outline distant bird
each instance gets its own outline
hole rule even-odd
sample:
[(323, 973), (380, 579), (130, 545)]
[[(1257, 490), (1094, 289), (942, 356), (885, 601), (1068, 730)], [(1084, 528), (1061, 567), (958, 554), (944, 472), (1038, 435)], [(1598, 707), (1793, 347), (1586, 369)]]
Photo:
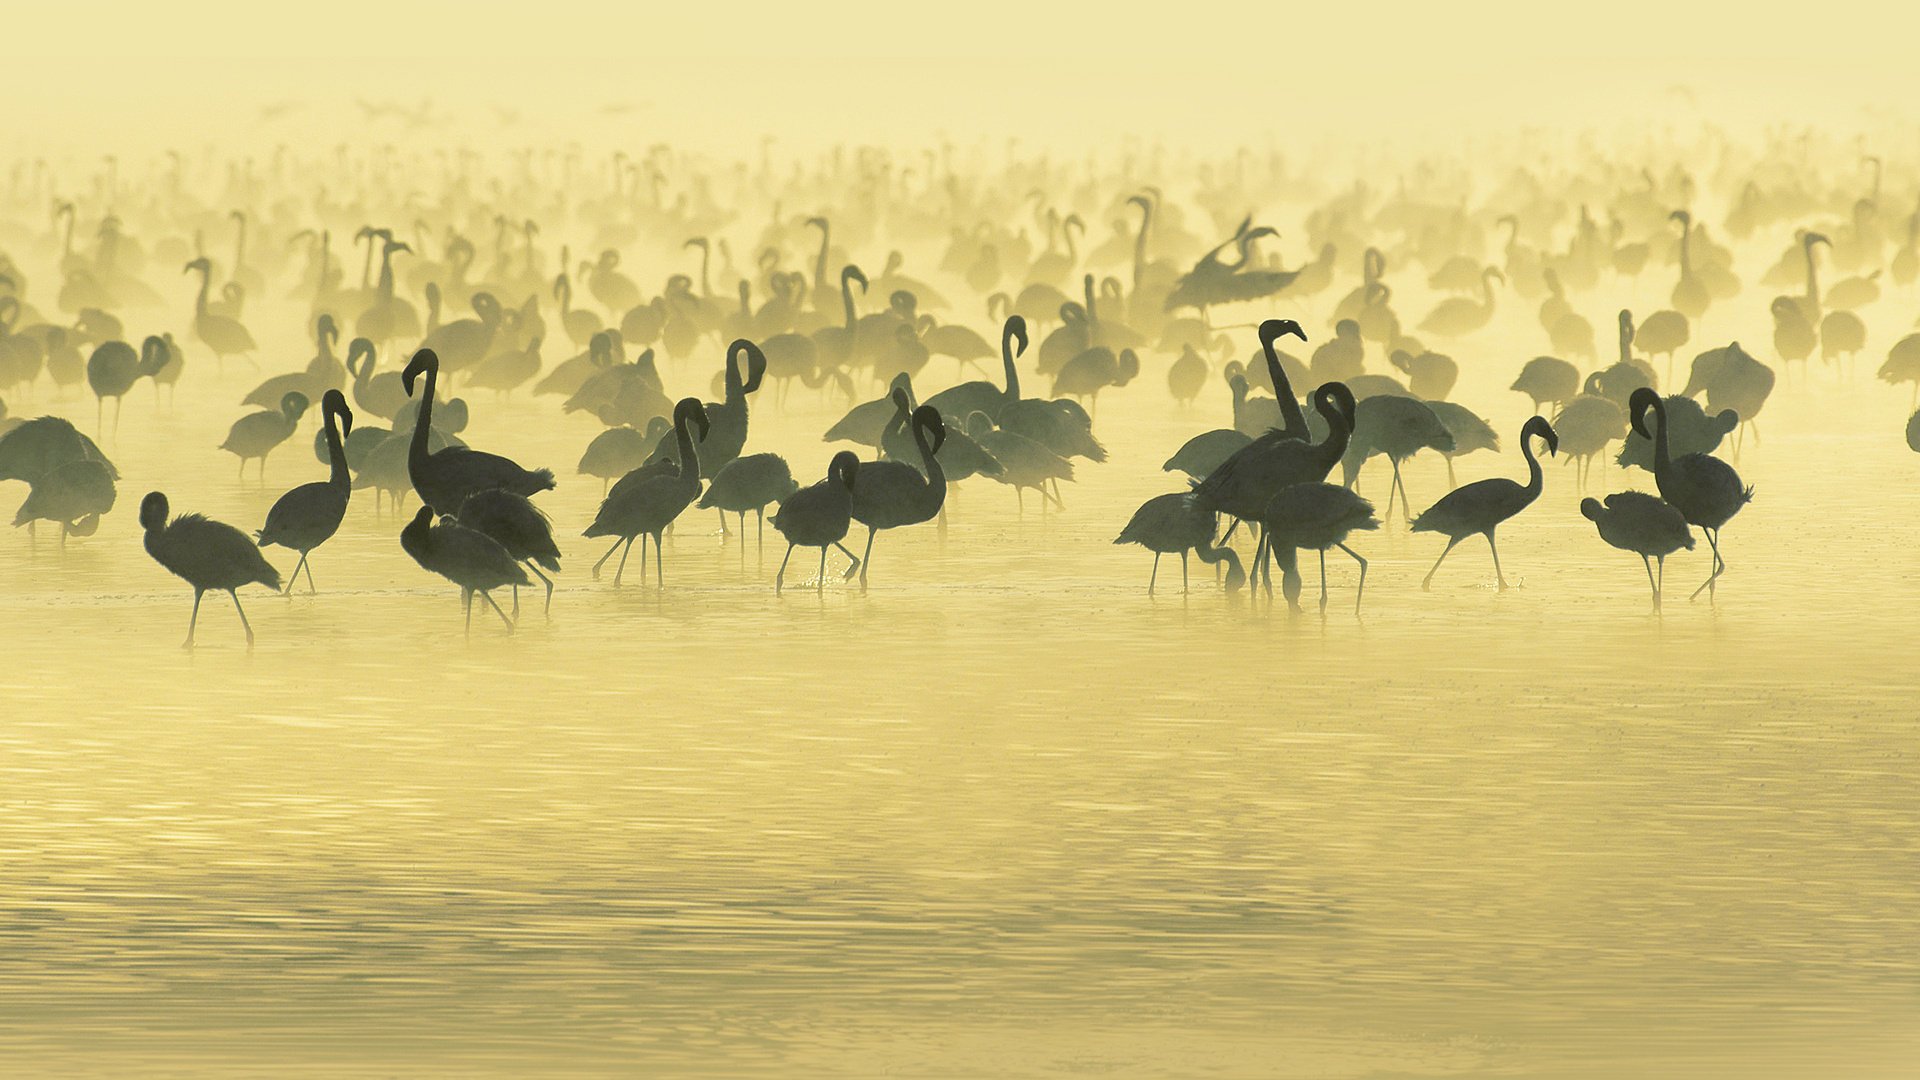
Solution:
[(608, 428), (590, 442), (580, 461), (577, 471), (582, 474), (603, 479), (603, 496), (606, 484), (643, 465), (660, 439), (672, 430), (672, 422), (661, 416), (651, 418), (645, 432), (626, 425)]
[(1363, 373), (1364, 346), (1358, 322), (1352, 319), (1341, 319), (1335, 325), (1334, 336), (1318, 346), (1313, 353), (1309, 366), (1310, 378), (1317, 383), (1349, 380)]
[(302, 484), (285, 493), (273, 505), (256, 537), (260, 546), (282, 545), (299, 553), (299, 560), (287, 580), (286, 590), (290, 592), (303, 567), (307, 572), (311, 592), (317, 592), (309, 564), (310, 552), (330, 539), (337, 531), (345, 515), (351, 492), (351, 483), (343, 440), (352, 432), (352, 415), (340, 390), (330, 389), (322, 396), (322, 418), (331, 474), (327, 480)]
[(477, 592), (501, 617), (508, 633), (513, 633), (513, 622), (489, 594), (492, 589), (504, 586), (530, 586), (531, 582), (521, 566), (501, 544), (484, 534), (461, 525), (452, 518), (442, 518), (436, 523), (433, 507), (423, 504), (400, 534), (400, 546), (423, 568), (448, 579), (461, 588), (466, 630), (471, 633), (472, 596)]
[(1679, 221), (1682, 230), (1679, 251), (1679, 278), (1672, 290), (1671, 297), (1673, 308), (1694, 321), (1700, 319), (1711, 304), (1712, 297), (1702, 278), (1694, 270), (1691, 255), (1693, 231), (1692, 215), (1686, 210), (1675, 210), (1669, 216), (1670, 220)]
[(243, 479), (245, 462), (257, 458), (260, 462), (260, 479), (264, 485), (264, 470), (268, 455), (291, 436), (309, 406), (309, 400), (303, 393), (289, 392), (281, 399), (278, 411), (263, 410), (246, 415), (235, 422), (219, 448), (234, 453), (239, 460), (239, 477)]
[(1055, 396), (1063, 395), (1089, 399), (1092, 412), (1097, 416), (1098, 396), (1103, 389), (1125, 385), (1138, 376), (1140, 365), (1137, 354), (1131, 349), (1122, 349), (1118, 355), (1105, 346), (1095, 346), (1070, 359), (1056, 374), (1051, 392)]
[(1592, 460), (1604, 451), (1609, 443), (1625, 437), (1629, 428), (1625, 410), (1611, 399), (1594, 391), (1598, 384), (1599, 372), (1588, 377), (1589, 391), (1574, 397), (1553, 419), (1552, 423), (1561, 441), (1561, 448), (1575, 465), (1578, 484), (1583, 490), (1590, 476)]
[(1891, 347), (1886, 361), (1878, 371), (1878, 378), (1892, 384), (1907, 382), (1914, 386), (1909, 408), (1920, 407), (1920, 333), (1913, 333), (1902, 338)]
[[(501, 545), (514, 560), (523, 564), (545, 587), (545, 611), (550, 612), (553, 583), (541, 570), (558, 573), (560, 556), (548, 517), (523, 496), (496, 488), (477, 491), (467, 497), (454, 519), (462, 526), (482, 533)], [(514, 588), (514, 616), (518, 616), (518, 584)]]
[(244, 325), (236, 319), (209, 311), (208, 296), (210, 288), (211, 262), (202, 256), (186, 264), (183, 273), (199, 271), (202, 281), (196, 298), (193, 328), (197, 338), (215, 354), (218, 363), (230, 356), (250, 357), (258, 346)]
[[(1234, 236), (1212, 249), (1185, 275), (1178, 279), (1164, 300), (1164, 310), (1170, 312), (1182, 307), (1199, 309), (1204, 321), (1210, 306), (1256, 299), (1276, 294), (1286, 289), (1298, 275), (1297, 271), (1289, 272), (1250, 267), (1250, 248), (1260, 238), (1277, 234), (1269, 227), (1251, 227), (1250, 220), (1241, 223)], [(1237, 248), (1237, 260), (1225, 262), (1220, 255), (1229, 248)]]
[(1402, 349), (1395, 349), (1389, 357), (1389, 363), (1408, 375), (1408, 390), (1412, 396), (1431, 402), (1446, 400), (1457, 381), (1459, 372), (1458, 364), (1446, 355), (1425, 351), (1415, 356)]
[[(1634, 490), (1607, 495), (1605, 503), (1593, 498), (1583, 499), (1580, 505), (1582, 515), (1596, 524), (1602, 540), (1615, 548), (1639, 555), (1647, 572), (1656, 610), (1660, 606), (1665, 557), (1680, 549), (1692, 550), (1695, 543), (1686, 519), (1679, 511), (1658, 497)], [(1659, 565), (1659, 574), (1655, 574), (1654, 561)]]
[(1672, 362), (1674, 354), (1690, 340), (1690, 325), (1687, 316), (1676, 310), (1664, 309), (1655, 312), (1642, 320), (1635, 331), (1634, 342), (1649, 356), (1666, 356), (1668, 363), (1668, 380), (1672, 377)]
[(1235, 429), (1227, 428), (1207, 431), (1195, 436), (1182, 445), (1162, 466), (1163, 471), (1184, 473), (1196, 481), (1204, 478), (1235, 453), (1253, 441), (1251, 437)]
[(1235, 551), (1223, 545), (1216, 547), (1217, 515), (1197, 506), (1190, 491), (1156, 496), (1141, 504), (1113, 544), (1139, 544), (1155, 554), (1148, 590), (1150, 596), (1154, 594), (1159, 561), (1163, 554), (1177, 554), (1181, 557), (1183, 595), (1188, 589), (1189, 553), (1197, 554), (1202, 562), (1210, 565), (1223, 563), (1227, 566), (1226, 589), (1236, 591), (1245, 585), (1246, 576)]
[(106, 342), (97, 347), (87, 361), (86, 374), (87, 380), (97, 400), (96, 433), (103, 432), (104, 400), (110, 397), (116, 402), (115, 430), (117, 434), (123, 397), (140, 378), (155, 376), (169, 359), (164, 341), (155, 335), (144, 339), (139, 355), (126, 342), (115, 340)]
[(399, 372), (391, 371), (375, 374), (376, 352), (374, 342), (364, 337), (356, 337), (349, 344), (344, 365), (352, 377), (353, 402), (364, 413), (390, 420), (394, 418), (407, 403), (409, 399)]
[[(1676, 458), (1691, 453), (1711, 453), (1738, 427), (1740, 417), (1730, 409), (1710, 416), (1693, 399), (1680, 395), (1663, 397), (1670, 448)], [(1636, 467), (1651, 472), (1654, 466), (1654, 447), (1651, 438), (1630, 427), (1615, 460), (1622, 467)], [(1631, 410), (1622, 408), (1623, 416)]]
[(1184, 407), (1190, 407), (1204, 387), (1209, 373), (1209, 362), (1190, 343), (1183, 347), (1180, 355), (1168, 369), (1167, 379), (1169, 390), (1176, 403)]
[(1357, 561), (1361, 574), (1356, 590), (1355, 614), (1359, 612), (1368, 565), (1366, 560), (1344, 542), (1352, 532), (1379, 529), (1372, 504), (1348, 488), (1323, 482), (1311, 482), (1288, 486), (1274, 495), (1262, 512), (1261, 520), (1269, 537), (1269, 546), (1283, 564), (1283, 593), (1292, 609), (1299, 610), (1300, 581), (1293, 553), (1302, 549), (1315, 551), (1320, 558), (1320, 610), (1324, 613), (1328, 603), (1325, 569), (1325, 552), (1335, 546)]
[(1453, 463), (1455, 458), (1479, 451), (1499, 451), (1499, 441), (1497, 433), (1487, 421), (1463, 405), (1446, 401), (1425, 401), (1424, 403), (1446, 429), (1452, 441), (1452, 448), (1441, 452), (1447, 466), (1449, 490), (1458, 486)]
[(1570, 362), (1549, 356), (1540, 356), (1528, 361), (1509, 389), (1529, 395), (1537, 412), (1546, 405), (1563, 403), (1571, 399), (1580, 391), (1581, 383), (1578, 368)]
[(1386, 508), (1390, 517), (1393, 495), (1398, 491), (1404, 518), (1411, 518), (1410, 504), (1401, 472), (1401, 464), (1420, 450), (1429, 449), (1448, 455), (1457, 448), (1452, 433), (1428, 404), (1409, 397), (1383, 395), (1360, 400), (1355, 415), (1355, 424), (1341, 460), (1343, 486), (1353, 488), (1366, 461), (1376, 455), (1387, 455), (1392, 469), (1392, 480), (1386, 498)]
[(1787, 366), (1796, 361), (1804, 363), (1809, 360), (1818, 342), (1818, 332), (1807, 319), (1803, 309), (1792, 297), (1780, 296), (1772, 301), (1770, 312), (1774, 320), (1773, 341), (1776, 353)]
[(862, 587), (866, 586), (873, 544), (878, 531), (926, 522), (937, 516), (944, 504), (948, 481), (937, 455), (946, 436), (945, 425), (937, 409), (925, 404), (910, 412), (907, 392), (898, 388), (892, 393), (898, 414), (894, 423), (909, 430), (920, 455), (919, 467), (896, 460), (862, 463), (854, 486), (852, 512), (855, 520), (869, 528), (868, 540), (859, 564)]
[(554, 475), (549, 469), (526, 470), (508, 458), (464, 447), (450, 447), (434, 452), (429, 451), (428, 439), (439, 368), (439, 358), (428, 348), (418, 350), (402, 373), (403, 385), (410, 397), (414, 397), (416, 381), (423, 373), (425, 377), (408, 452), (408, 471), (414, 488), (425, 504), (444, 514), (456, 513), (467, 497), (478, 491), (498, 488), (528, 498), (555, 487)]
[(1745, 427), (1752, 429), (1758, 444), (1759, 439), (1756, 418), (1768, 399), (1775, 383), (1775, 372), (1744, 351), (1736, 341), (1726, 346), (1701, 353), (1693, 362), (1688, 383), (1681, 393), (1689, 398), (1705, 392), (1707, 409), (1716, 413), (1730, 410), (1736, 413)]
[(1507, 588), (1498, 557), (1495, 533), (1499, 525), (1514, 517), (1537, 499), (1543, 489), (1543, 473), (1530, 441), (1534, 437), (1542, 438), (1550, 453), (1557, 453), (1558, 437), (1546, 419), (1536, 415), (1528, 420), (1521, 429), (1521, 449), (1529, 470), (1529, 482), (1524, 485), (1503, 477), (1485, 479), (1459, 488), (1446, 495), (1412, 522), (1412, 532), (1436, 531), (1448, 537), (1448, 543), (1423, 582), (1423, 589), (1429, 589), (1432, 578), (1446, 556), (1459, 542), (1473, 535), (1483, 535), (1488, 539), (1500, 590)]
[[(710, 429), (704, 405), (696, 398), (684, 398), (676, 405), (674, 427), (678, 448), (676, 467), (670, 472), (649, 463), (614, 485), (583, 536), (617, 538), (615, 543), (592, 568), (594, 577), (613, 552), (624, 548), (614, 583), (616, 588), (621, 582), (627, 557), (635, 538), (652, 537), (656, 551), (656, 584), (664, 587), (660, 535), (701, 493), (700, 464), (692, 428), (698, 424), (702, 440)], [(643, 543), (642, 575), (645, 569), (646, 550)]]
[(1042, 514), (1050, 503), (1057, 508), (1064, 508), (1058, 493), (1058, 482), (1074, 480), (1074, 467), (1070, 460), (1056, 453), (1047, 445), (1010, 429), (997, 427), (985, 412), (976, 411), (967, 417), (965, 433), (1001, 465), (1001, 471), (990, 475), (995, 481), (1015, 488), (1021, 516), (1024, 516), (1024, 490), (1035, 490), (1042, 498)]
[(256, 582), (278, 591), (281, 586), (280, 574), (266, 561), (259, 548), (238, 529), (194, 513), (168, 520), (169, 504), (165, 495), (156, 491), (144, 496), (139, 515), (146, 551), (165, 569), (188, 582), (194, 588), (194, 608), (184, 648), (193, 646), (198, 612), (203, 592), (210, 590), (226, 591), (233, 599), (250, 647), (255, 638), (237, 596), (237, 588)]
[(1725, 572), (1726, 563), (1718, 548), (1719, 531), (1753, 496), (1753, 488), (1744, 486), (1736, 472), (1727, 464), (1706, 453), (1690, 453), (1675, 458), (1670, 451), (1666, 404), (1654, 391), (1644, 389), (1635, 393), (1629, 409), (1632, 426), (1643, 437), (1649, 436), (1646, 415), (1653, 412), (1654, 475), (1661, 496), (1684, 516), (1688, 524), (1702, 527), (1714, 556), (1712, 574), (1691, 596), (1696, 599), (1702, 590), (1713, 594), (1718, 577)]
[(1462, 337), (1480, 330), (1490, 322), (1495, 308), (1492, 281), (1498, 279), (1505, 284), (1505, 276), (1498, 268), (1489, 266), (1482, 273), (1480, 283), (1481, 298), (1478, 302), (1462, 297), (1450, 297), (1440, 302), (1418, 326), (1421, 331), (1444, 337)]
[(852, 451), (841, 451), (831, 460), (826, 479), (797, 491), (783, 500), (772, 519), (772, 525), (788, 540), (788, 547), (776, 576), (776, 595), (782, 590), (785, 570), (795, 546), (820, 547), (821, 555), (816, 583), (818, 591), (824, 591), (826, 558), (828, 547), (839, 548), (851, 562), (842, 580), (853, 578), (863, 564), (842, 544), (852, 520), (853, 490), (862, 467)]
[(798, 490), (787, 461), (776, 453), (760, 453), (738, 457), (719, 470), (709, 483), (698, 504), (699, 509), (714, 508), (722, 512), (735, 512), (738, 516), (741, 531), (744, 537), (744, 514), (750, 510), (756, 514), (756, 541), (763, 532), (765, 507), (783, 501)]

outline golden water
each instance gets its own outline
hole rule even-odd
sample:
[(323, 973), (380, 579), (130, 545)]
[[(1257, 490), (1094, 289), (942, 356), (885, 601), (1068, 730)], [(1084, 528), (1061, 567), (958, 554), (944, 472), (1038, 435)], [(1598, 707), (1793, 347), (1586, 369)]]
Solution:
[[(251, 530), (284, 487), (322, 475), (309, 449), (315, 416), (270, 462), (264, 490), (215, 448), (258, 374), (196, 353), (171, 409), (142, 383), (106, 449), (124, 473), (119, 505), (91, 540), (0, 536), (0, 702), (0, 1058), (6, 1072), (231, 1074), (706, 1070), (723, 1075), (1894, 1076), (1920, 1061), (1920, 793), (1912, 779), (1915, 458), (1900, 441), (1907, 396), (1860, 373), (1784, 377), (1737, 465), (1759, 494), (1725, 532), (1729, 570), (1716, 607), (1683, 599), (1705, 572), (1705, 550), (1673, 560), (1666, 614), (1652, 615), (1638, 560), (1603, 546), (1577, 512), (1572, 470), (1550, 463), (1547, 493), (1501, 535), (1512, 591), (1496, 593), (1484, 544), (1463, 544), (1426, 593), (1417, 586), (1440, 545), (1395, 523), (1355, 543), (1373, 562), (1363, 619), (1351, 616), (1351, 565), (1336, 554), (1326, 619), (1222, 593), (1203, 567), (1184, 598), (1171, 561), (1148, 597), (1149, 555), (1109, 543), (1136, 504), (1179, 483), (1157, 466), (1187, 434), (1227, 422), (1223, 389), (1181, 416), (1164, 395), (1164, 357), (1099, 404), (1110, 464), (1080, 467), (1062, 515), (1018, 514), (1010, 491), (979, 479), (962, 486), (944, 539), (930, 526), (881, 537), (871, 588), (770, 589), (781, 548), (720, 539), (711, 515), (688, 515), (666, 543), (666, 590), (587, 578), (601, 542), (580, 539), (600, 486), (571, 472), (595, 426), (543, 399), (476, 400), (469, 441), (560, 472), (560, 489), (544, 497), (567, 559), (549, 619), (532, 606), (511, 638), (485, 610), (463, 638), (457, 591), (417, 569), (363, 492), (313, 564), (321, 595), (242, 593), (260, 640), (248, 652), (225, 598), (208, 598), (196, 652), (180, 650), (191, 593), (143, 554), (134, 509), (146, 489)], [(1514, 439), (1527, 402), (1504, 388), (1537, 345), (1530, 306), (1506, 297), (1494, 328), (1450, 349), (1466, 371), (1454, 397), (1490, 416), (1507, 449), (1460, 459), (1461, 479), (1523, 474)], [(782, 450), (810, 481), (832, 451), (817, 436), (840, 410), (800, 392), (784, 415), (757, 401), (749, 448)], [(1771, 363), (1764, 287), (1752, 284), (1694, 331), (1698, 348), (1737, 337)], [(251, 306), (266, 374), (303, 362), (296, 309)], [(1662, 307), (1668, 283), (1655, 272), (1581, 306), (1598, 327), (1618, 304)], [(717, 355), (666, 369), (670, 390), (705, 394)], [(1877, 349), (1901, 333), (1912, 297), (1891, 296), (1871, 320)], [(1446, 488), (1437, 457), (1408, 466), (1416, 510)], [(12, 406), (90, 420), (90, 399), (48, 400)], [(1411, 286), (1395, 303), (1411, 324), (1431, 299)], [(1649, 476), (1612, 469), (1600, 484), (1651, 488)], [(1382, 496), (1387, 470), (1376, 460), (1361, 489)], [(1323, 303), (1294, 314), (1324, 333)]]

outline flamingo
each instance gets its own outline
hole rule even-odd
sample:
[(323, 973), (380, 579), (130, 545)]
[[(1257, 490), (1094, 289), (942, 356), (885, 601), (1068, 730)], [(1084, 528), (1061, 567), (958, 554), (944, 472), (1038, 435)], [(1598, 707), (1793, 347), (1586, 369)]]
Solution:
[[(1709, 541), (1714, 563), (1709, 577), (1689, 598), (1696, 598), (1702, 590), (1713, 596), (1718, 577), (1725, 573), (1726, 563), (1718, 548), (1719, 530), (1753, 498), (1753, 488), (1743, 485), (1735, 469), (1707, 453), (1690, 453), (1675, 457), (1670, 454), (1666, 403), (1652, 390), (1644, 388), (1635, 392), (1628, 407), (1633, 428), (1641, 437), (1651, 437), (1654, 447), (1654, 474), (1660, 495), (1684, 516), (1688, 524), (1701, 527)], [(1654, 416), (1653, 432), (1649, 435), (1646, 417), (1650, 411)]]
[(1529, 470), (1529, 481), (1525, 486), (1505, 477), (1490, 478), (1460, 487), (1444, 496), (1412, 522), (1412, 532), (1431, 531), (1448, 535), (1448, 543), (1423, 582), (1423, 589), (1430, 589), (1432, 577), (1446, 557), (1459, 542), (1472, 535), (1484, 535), (1489, 541), (1500, 590), (1508, 589), (1499, 563), (1495, 533), (1499, 525), (1514, 517), (1537, 499), (1543, 489), (1543, 472), (1530, 442), (1536, 436), (1544, 441), (1550, 453), (1557, 453), (1558, 436), (1545, 418), (1536, 415), (1525, 422), (1521, 430), (1521, 450)]
[(818, 546), (821, 550), (820, 566), (816, 579), (817, 591), (824, 591), (827, 549), (834, 546), (852, 561), (842, 580), (852, 578), (863, 564), (842, 544), (852, 520), (853, 491), (862, 467), (853, 451), (839, 451), (831, 461), (826, 479), (794, 493), (783, 500), (772, 519), (772, 524), (788, 541), (788, 547), (776, 576), (776, 595), (782, 591), (785, 570), (795, 546)]
[(1236, 553), (1230, 547), (1214, 545), (1218, 515), (1198, 507), (1190, 491), (1154, 496), (1140, 506), (1115, 540), (1114, 544), (1138, 544), (1153, 552), (1155, 557), (1149, 583), (1149, 597), (1154, 594), (1160, 557), (1165, 554), (1180, 554), (1182, 564), (1182, 593), (1188, 592), (1189, 554), (1197, 554), (1204, 564), (1227, 564), (1226, 589), (1236, 591), (1245, 584), (1246, 576)]
[(322, 417), (330, 473), (328, 479), (300, 485), (283, 494), (271, 507), (261, 529), (255, 535), (260, 546), (280, 545), (299, 552), (299, 559), (287, 580), (286, 589), (289, 595), (303, 567), (307, 574), (311, 592), (317, 592), (309, 564), (310, 552), (325, 543), (337, 532), (346, 512), (352, 487), (343, 441), (352, 433), (352, 414), (341, 391), (331, 388), (322, 396)]
[[(583, 535), (587, 537), (616, 537), (615, 543), (592, 568), (594, 577), (614, 550), (624, 548), (614, 583), (616, 587), (621, 583), (625, 561), (635, 538), (652, 536), (656, 554), (656, 584), (664, 587), (660, 536), (701, 492), (700, 465), (691, 428), (697, 423), (703, 440), (711, 427), (704, 406), (696, 397), (682, 399), (675, 408), (674, 429), (679, 448), (677, 468), (668, 470), (663, 463), (644, 465), (617, 483), (602, 502), (595, 518)], [(643, 543), (643, 575), (646, 550)]]
[[(1682, 512), (1658, 497), (1637, 491), (1624, 491), (1607, 496), (1604, 503), (1594, 498), (1583, 499), (1580, 505), (1582, 515), (1596, 524), (1601, 539), (1612, 547), (1638, 555), (1646, 569), (1656, 610), (1660, 608), (1665, 557), (1681, 549), (1691, 550), (1696, 544)], [(1654, 573), (1656, 561), (1660, 572)]]
[(250, 648), (255, 638), (237, 595), (237, 588), (255, 582), (278, 591), (282, 583), (278, 572), (268, 563), (258, 547), (235, 527), (191, 513), (168, 520), (169, 504), (165, 495), (155, 490), (144, 496), (138, 517), (144, 533), (144, 548), (163, 568), (188, 582), (194, 589), (194, 608), (184, 649), (194, 646), (198, 610), (205, 590), (227, 591), (233, 599)]
[(501, 617), (509, 635), (515, 630), (513, 623), (490, 595), (491, 590), (505, 585), (518, 586), (532, 584), (522, 568), (501, 544), (481, 532), (464, 526), (451, 518), (436, 520), (432, 506), (422, 505), (400, 535), (401, 546), (420, 566), (461, 586), (467, 633), (471, 631), (472, 596), (477, 592)]
[(527, 498), (556, 486), (551, 469), (526, 470), (508, 458), (460, 446), (449, 447), (430, 453), (428, 437), (439, 369), (439, 357), (430, 349), (423, 348), (416, 352), (402, 373), (403, 388), (413, 398), (417, 379), (424, 373), (425, 378), (408, 453), (408, 472), (414, 488), (424, 503), (441, 512), (457, 512), (468, 496), (477, 491), (499, 488)]
[(860, 578), (865, 589), (873, 544), (878, 531), (929, 521), (938, 515), (944, 503), (948, 481), (936, 455), (947, 434), (939, 412), (928, 404), (912, 410), (906, 389), (895, 389), (892, 394), (897, 412), (894, 425), (909, 428), (921, 459), (919, 469), (905, 462), (891, 460), (862, 464), (853, 489), (853, 517), (869, 529), (866, 547), (860, 561)]

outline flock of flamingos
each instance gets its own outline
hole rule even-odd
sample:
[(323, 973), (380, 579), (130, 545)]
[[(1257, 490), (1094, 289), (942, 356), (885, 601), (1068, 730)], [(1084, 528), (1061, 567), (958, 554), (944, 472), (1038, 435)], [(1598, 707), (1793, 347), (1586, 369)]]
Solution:
[[(410, 168), (390, 153), (307, 162), (165, 158), (132, 184), (111, 158), (62, 181), (42, 162), (16, 164), (0, 207), (0, 391), (17, 403), (91, 389), (95, 416), (0, 417), (0, 479), (28, 485), (13, 524), (89, 538), (115, 505), (118, 473), (108, 455), (125, 397), (146, 379), (164, 396), (183, 378), (254, 382), (269, 365), (247, 324), (265, 297), (304, 318), (312, 356), (233, 394), (242, 410), (221, 447), (247, 469), (314, 453), (326, 477), (292, 487), (246, 529), (174, 509), (159, 490), (138, 504), (146, 552), (194, 590), (188, 646), (207, 590), (230, 593), (251, 643), (240, 586), (292, 590), (342, 524), (355, 490), (371, 493), (375, 513), (419, 501), (397, 538), (406, 556), (460, 588), (469, 631), (476, 593), (513, 630), (520, 587), (543, 583), (549, 606), (562, 552), (539, 497), (557, 485), (556, 462), (525, 462), (465, 444), (471, 394), (529, 392), (602, 424), (573, 471), (606, 490), (594, 519), (560, 527), (603, 542), (620, 586), (635, 542), (664, 589), (663, 534), (690, 512), (711, 510), (744, 533), (749, 512), (788, 542), (771, 586), (781, 591), (796, 547), (824, 591), (832, 557), (865, 589), (879, 533), (943, 520), (949, 488), (969, 480), (1006, 485), (1045, 514), (1063, 507), (1061, 483), (1104, 461), (1099, 395), (1164, 369), (1168, 408), (1231, 402), (1231, 423), (1167, 448), (1169, 479), (1117, 533), (1153, 553), (1152, 590), (1165, 554), (1212, 564), (1227, 591), (1251, 586), (1300, 610), (1302, 551), (1317, 559), (1320, 611), (1328, 607), (1326, 556), (1336, 549), (1358, 564), (1357, 613), (1367, 574), (1356, 540), (1399, 508), (1412, 532), (1438, 534), (1430, 583), (1456, 545), (1482, 537), (1504, 589), (1497, 536), (1542, 494), (1542, 455), (1569, 455), (1583, 487), (1595, 462), (1638, 472), (1642, 487), (1580, 502), (1600, 541), (1641, 560), (1657, 607), (1667, 558), (1705, 541), (1706, 575), (1691, 595), (1712, 597), (1725, 570), (1723, 532), (1755, 494), (1729, 461), (1789, 364), (1848, 364), (1869, 346), (1860, 312), (1913, 285), (1920, 267), (1920, 218), (1869, 157), (1825, 177), (1777, 146), (1720, 161), (1709, 179), (1596, 158), (1559, 174), (1519, 167), (1482, 191), (1445, 173), (1318, 191), (1282, 159), (1247, 153), (1191, 170), (1142, 153), (1112, 168), (1041, 158), (963, 167), (949, 148), (902, 160), (873, 150), (836, 152), (778, 174), (769, 163), (715, 166), (659, 148), (594, 163), (566, 153), (522, 154), (496, 172), (461, 154)], [(1499, 433), (1451, 395), (1461, 367), (1444, 348), (1509, 366), (1536, 413), (1514, 433), (1524, 476), (1467, 482), (1415, 513), (1399, 474), (1407, 458), (1499, 449)], [(753, 437), (751, 418), (798, 393), (846, 402), (825, 476), (802, 476)], [(1537, 355), (1501, 361), (1472, 346), (1500, 304), (1538, 310)], [(1698, 339), (1705, 313), (1752, 288), (1773, 289), (1772, 320), (1734, 341)], [(1598, 291), (1648, 278), (1672, 282), (1665, 309), (1590, 320)], [(1250, 211), (1316, 191), (1294, 237), (1312, 257), (1285, 264), (1276, 230)], [(1882, 379), (1920, 385), (1920, 333), (1883, 348)], [(184, 274), (197, 286), (188, 332), (146, 331), (186, 314), (158, 288)], [(702, 394), (669, 395), (661, 363), (717, 374)], [(1354, 489), (1371, 457), (1392, 473), (1381, 509)], [(1772, 266), (1740, 266), (1716, 234), (1780, 252)], [(1396, 283), (1442, 294), (1424, 313), (1396, 310)], [(671, 264), (656, 290), (622, 268)], [(277, 546), (294, 562), (284, 576), (265, 555)], [(1227, 330), (1258, 327), (1252, 352)], [(491, 594), (513, 587), (513, 617)]]

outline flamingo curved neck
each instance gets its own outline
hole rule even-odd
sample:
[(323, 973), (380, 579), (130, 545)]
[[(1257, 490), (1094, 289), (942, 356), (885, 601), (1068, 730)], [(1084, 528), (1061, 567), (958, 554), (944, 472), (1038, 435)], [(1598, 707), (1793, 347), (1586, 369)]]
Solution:
[(1532, 432), (1523, 434), (1521, 450), (1529, 468), (1529, 482), (1524, 486), (1530, 501), (1538, 497), (1543, 489), (1543, 472), (1542, 467), (1532, 447), (1533, 439)]
[(1019, 379), (1010, 338), (1003, 339), (1003, 365), (1005, 384), (1005, 395), (1008, 401), (1018, 400), (1020, 396)]
[(944, 472), (928, 439), (924, 425), (910, 421), (909, 425), (912, 436), (921, 456), (926, 476), (925, 488), (929, 504), (936, 507), (944, 498), (946, 482)]
[(330, 467), (329, 485), (337, 490), (344, 491), (349, 489), (351, 480), (336, 417), (332, 410), (327, 410), (324, 427)]
[(683, 480), (691, 479), (697, 482), (700, 474), (700, 467), (688, 420), (683, 416), (676, 421), (676, 434), (681, 456), (680, 461), (679, 477)]
[(432, 409), (437, 387), (437, 363), (426, 367), (420, 406), (416, 414), (415, 428), (409, 450), (409, 467), (424, 464), (429, 459), (428, 441)]
[(1270, 379), (1273, 383), (1282, 424), (1282, 430), (1286, 435), (1303, 441), (1308, 438), (1308, 430), (1305, 418), (1270, 340), (1265, 350)]
[(1655, 468), (1656, 473), (1665, 472), (1670, 464), (1670, 455), (1666, 413), (1664, 403), (1656, 399), (1650, 408), (1654, 416), (1655, 427), (1653, 440)]

